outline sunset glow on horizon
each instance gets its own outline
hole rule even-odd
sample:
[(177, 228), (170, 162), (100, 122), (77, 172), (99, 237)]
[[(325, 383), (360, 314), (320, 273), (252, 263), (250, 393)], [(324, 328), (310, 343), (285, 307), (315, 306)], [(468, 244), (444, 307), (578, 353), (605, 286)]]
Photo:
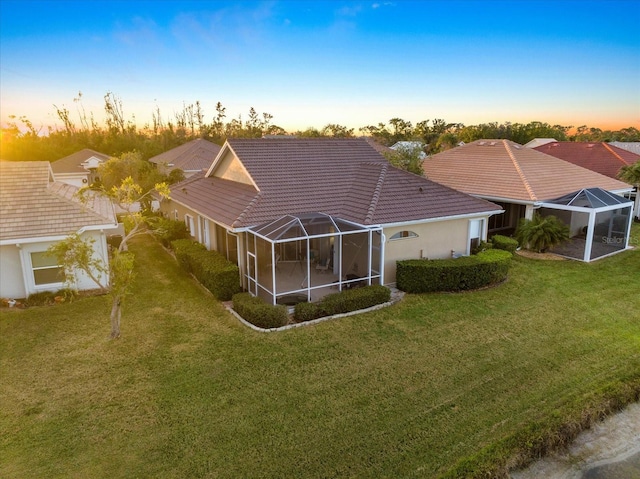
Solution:
[[(0, 5), (0, 122), (4, 125), (25, 116), (38, 128), (61, 127), (55, 107), (68, 109), (77, 126), (83, 113), (101, 123), (104, 117), (104, 95), (111, 91), (122, 103), (126, 120), (145, 126), (158, 110), (168, 122), (185, 106), (200, 101), (207, 122), (212, 122), (217, 101), (226, 108), (227, 120), (247, 116), (250, 108), (273, 115), (272, 123), (292, 132), (337, 123), (356, 130), (397, 117), (415, 123), (436, 118), (467, 125), (495, 122), (529, 123), (533, 121), (577, 127), (583, 125), (604, 129), (640, 128), (640, 1), (427, 1), (297, 2), (127, 1), (1, 0)], [(82, 92), (81, 102), (73, 101)]]

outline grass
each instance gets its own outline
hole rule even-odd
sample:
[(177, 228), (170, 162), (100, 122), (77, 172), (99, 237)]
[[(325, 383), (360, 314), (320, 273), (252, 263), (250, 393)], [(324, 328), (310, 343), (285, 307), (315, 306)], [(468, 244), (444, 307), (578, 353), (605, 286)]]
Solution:
[[(640, 385), (640, 250), (626, 252), (591, 264), (515, 258), (509, 280), (499, 287), (472, 293), (409, 295), (398, 305), (374, 312), (274, 334), (257, 333), (241, 325), (175, 265), (158, 244), (146, 237), (131, 245), (137, 256), (138, 275), (134, 293), (124, 307), (121, 340), (109, 341), (108, 298), (91, 296), (69, 304), (0, 313), (0, 478), (108, 477), (113, 478), (358, 477), (430, 477), (480, 474), (518, 454), (519, 443), (532, 441), (546, 425), (570, 423), (590, 409), (599, 411), (613, 393)], [(633, 242), (640, 247), (640, 225), (634, 225)]]

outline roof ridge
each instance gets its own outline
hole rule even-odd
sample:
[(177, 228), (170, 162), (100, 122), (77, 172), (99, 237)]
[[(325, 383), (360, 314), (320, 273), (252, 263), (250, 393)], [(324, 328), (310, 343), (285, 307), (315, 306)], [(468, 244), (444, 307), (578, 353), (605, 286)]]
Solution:
[(257, 193), (248, 205), (244, 209), (240, 214), (236, 220), (234, 220), (230, 226), (235, 227), (242, 224), (242, 220), (248, 215), (250, 211), (257, 203), (261, 198), (263, 192), (259, 191)]
[(365, 219), (364, 224), (372, 224), (373, 218), (380, 196), (382, 187), (389, 167), (389, 163), (380, 163), (381, 167), (379, 176), (375, 187), (373, 193), (370, 204)]
[(602, 143), (606, 149), (607, 149), (618, 159), (625, 165), (625, 166), (629, 164), (617, 153), (605, 142), (602, 142)]
[(532, 200), (536, 201), (538, 200), (533, 189), (528, 181), (521, 168), (517, 159), (513, 153), (506, 139), (502, 141), (508, 154), (511, 159), (514, 166), (529, 195)]

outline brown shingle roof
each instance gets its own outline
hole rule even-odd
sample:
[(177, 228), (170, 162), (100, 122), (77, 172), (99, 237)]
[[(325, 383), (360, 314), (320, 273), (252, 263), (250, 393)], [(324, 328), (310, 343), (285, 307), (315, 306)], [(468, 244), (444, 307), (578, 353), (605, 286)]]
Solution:
[(384, 224), (494, 211), (501, 209), (494, 204), (464, 194), (421, 177), (392, 167), (378, 152), (362, 139), (230, 139), (226, 146), (241, 161), (257, 187), (213, 177), (186, 180), (172, 187), (171, 196), (174, 200), (190, 206), (200, 213), (229, 226), (244, 227), (256, 225), (276, 219), (284, 214), (325, 213), (362, 224)]
[(91, 157), (95, 157), (103, 161), (107, 161), (110, 157), (108, 155), (89, 149), (82, 149), (82, 150), (60, 159), (52, 162), (51, 167), (54, 174), (69, 173), (87, 173), (87, 170), (80, 165)]
[(538, 151), (602, 174), (615, 179), (621, 167), (633, 164), (640, 161), (640, 155), (634, 153), (603, 142), (596, 143), (590, 142), (553, 142), (534, 148)]
[(598, 187), (611, 191), (625, 189), (629, 185), (605, 176), (507, 140), (480, 140), (437, 154), (422, 163), (427, 177), (433, 180), (473, 195), (496, 199), (500, 198), (531, 202), (546, 200), (559, 197), (565, 194), (585, 188)]
[(180, 169), (186, 172), (191, 171), (199, 171), (208, 169), (219, 152), (222, 147), (207, 140), (199, 138), (157, 155), (149, 159), (151, 163), (171, 165), (166, 168), (170, 171), (174, 169)]
[(116, 226), (117, 222), (113, 208), (109, 200), (103, 197), (93, 197), (87, 205), (80, 204), (74, 196), (77, 188), (64, 183), (54, 182), (49, 162), (12, 162), (0, 161), (0, 240), (22, 239), (37, 237), (65, 235), (75, 232), (84, 227), (93, 226)]

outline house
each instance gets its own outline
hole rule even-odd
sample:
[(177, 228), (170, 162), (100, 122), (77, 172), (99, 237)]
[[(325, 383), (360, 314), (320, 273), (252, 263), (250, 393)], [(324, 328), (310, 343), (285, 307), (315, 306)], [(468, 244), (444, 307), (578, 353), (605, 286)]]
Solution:
[[(479, 140), (435, 155), (423, 162), (424, 173), (430, 179), (474, 196), (492, 201), (504, 208), (505, 214), (493, 216), (489, 219), (488, 234), (512, 234), (522, 218), (532, 219), (535, 211), (561, 216), (566, 220), (565, 205), (553, 202), (562, 200), (566, 196), (576, 196), (586, 189), (599, 189), (615, 195), (623, 195), (631, 192), (632, 187), (620, 181), (529, 148), (508, 140)], [(628, 225), (620, 228), (627, 232), (631, 219), (631, 204), (624, 201), (605, 205), (615, 207), (599, 211), (619, 215), (628, 213)], [(576, 238), (585, 234), (587, 216), (575, 216), (571, 225), (571, 234)], [(628, 231), (622, 244), (624, 250), (628, 245)], [(609, 220), (601, 215), (598, 220), (604, 222)], [(580, 260), (585, 257), (578, 254)], [(605, 207), (598, 202), (598, 207)]]
[(428, 156), (424, 151), (425, 144), (420, 141), (400, 141), (389, 147), (394, 151), (411, 152), (419, 150), (418, 159), (423, 160)]
[(216, 156), (220, 152), (221, 146), (204, 139), (200, 138), (191, 141), (172, 149), (155, 156), (149, 159), (150, 162), (156, 164), (159, 170), (165, 174), (170, 174), (171, 171), (178, 169), (183, 171), (185, 178), (188, 178), (193, 175), (207, 170), (211, 165)]
[(309, 300), (314, 300), (329, 292), (363, 284), (390, 284), (395, 282), (396, 260), (414, 258), (447, 258), (460, 254), (469, 254), (474, 244), (485, 238), (488, 218), (502, 211), (496, 204), (464, 194), (421, 177), (393, 167), (364, 139), (321, 139), (231, 139), (227, 141), (205, 175), (192, 177), (171, 187), (171, 199), (161, 202), (161, 209), (167, 217), (186, 222), (193, 237), (210, 249), (217, 250), (239, 266), (243, 288), (274, 303), (285, 301), (293, 295)]
[(525, 147), (530, 148), (535, 148), (552, 142), (556, 142), (558, 141), (554, 138), (535, 138), (524, 144)]
[(80, 187), (87, 186), (93, 183), (97, 178), (97, 169), (100, 164), (111, 158), (107, 155), (90, 149), (84, 149), (68, 156), (52, 162), (51, 167), (56, 180), (73, 186)]
[(618, 148), (640, 155), (640, 142), (612, 141), (608, 145)]
[[(95, 255), (108, 262), (106, 239), (118, 226), (113, 207), (108, 199), (95, 196), (86, 204), (81, 204), (74, 195), (79, 188), (55, 180), (50, 163), (37, 161), (31, 162), (12, 162), (0, 161), (0, 257), (0, 296), (4, 298), (24, 298), (34, 293), (45, 291), (56, 291), (64, 287), (60, 266), (56, 264), (55, 259), (44, 253), (51, 245), (73, 233), (79, 233), (81, 237), (94, 240)], [(79, 271), (77, 275), (79, 289), (96, 289), (96, 284)]]
[[(621, 167), (637, 163), (640, 159), (640, 154), (635, 153), (606, 142), (551, 142), (534, 148), (538, 151), (599, 173), (616, 179)], [(634, 216), (640, 219), (640, 194), (637, 187), (623, 196), (634, 202)]]

